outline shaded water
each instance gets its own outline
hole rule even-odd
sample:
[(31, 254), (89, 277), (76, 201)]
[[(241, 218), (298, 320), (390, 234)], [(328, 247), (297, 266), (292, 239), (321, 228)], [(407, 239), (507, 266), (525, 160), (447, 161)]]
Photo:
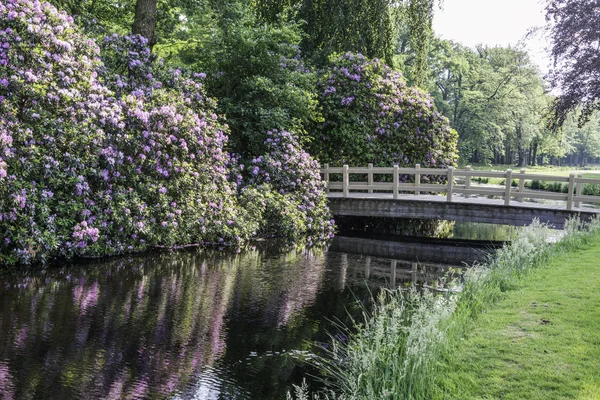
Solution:
[(312, 342), (327, 343), (329, 334), (338, 334), (332, 320), (337, 318), (344, 321), (349, 313), (360, 314), (362, 305), (370, 300), (369, 290), (385, 285), (433, 284), (450, 266), (438, 263), (416, 263), (333, 252), (317, 254), (298, 252), (279, 254), (251, 251), (239, 255), (204, 251), (157, 255), (122, 259), (90, 265), (52, 269), (44, 272), (15, 274), (0, 278), (0, 399), (139, 399), (154, 398), (201, 399), (282, 399), (292, 383), (299, 383), (307, 370), (295, 355), (313, 352)]

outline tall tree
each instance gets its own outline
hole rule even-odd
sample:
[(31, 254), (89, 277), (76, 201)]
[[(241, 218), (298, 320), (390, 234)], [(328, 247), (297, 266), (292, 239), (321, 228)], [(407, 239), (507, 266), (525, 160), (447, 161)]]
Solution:
[(595, 110), (600, 110), (600, 54), (598, 50), (600, 46), (600, 0), (547, 0), (546, 11), (547, 29), (552, 40), (551, 52), (554, 59), (554, 68), (550, 75), (552, 85), (562, 93), (555, 100), (553, 108), (553, 121), (555, 127), (563, 124), (571, 111), (578, 111), (580, 116), (579, 121), (580, 125), (586, 122)]
[(407, 10), (407, 19), (410, 35), (410, 44), (411, 48), (414, 53), (414, 59), (411, 71), (412, 79), (414, 85), (422, 88), (426, 88), (429, 73), (428, 64), (428, 59), (431, 39), (433, 34), (432, 29), (433, 12), (435, 0), (409, 0)]
[(321, 62), (326, 60), (328, 56), (334, 53), (343, 53), (348, 51), (363, 54), (369, 58), (383, 58), (389, 65), (393, 64), (394, 45), (397, 20), (395, 14), (398, 4), (391, 0), (305, 0), (300, 3), (298, 16), (307, 22), (305, 28), (306, 36), (301, 46), (304, 52)]
[(132, 33), (140, 35), (146, 38), (150, 47), (153, 47), (155, 43), (155, 32), (157, 21), (157, 0), (136, 0), (134, 20), (132, 27)]

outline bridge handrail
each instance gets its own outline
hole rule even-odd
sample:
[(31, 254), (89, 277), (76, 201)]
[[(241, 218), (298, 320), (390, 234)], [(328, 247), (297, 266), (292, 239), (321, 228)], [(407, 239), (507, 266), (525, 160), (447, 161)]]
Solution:
[[(362, 190), (372, 194), (376, 191), (391, 191), (394, 199), (398, 198), (400, 192), (414, 192), (416, 196), (423, 192), (431, 192), (446, 193), (447, 201), (451, 202), (454, 194), (462, 194), (466, 199), (472, 195), (495, 196), (503, 197), (505, 206), (509, 206), (513, 197), (522, 202), (524, 198), (535, 199), (567, 201), (566, 210), (580, 207), (581, 202), (594, 203), (600, 203), (600, 196), (587, 195), (583, 194), (583, 184), (589, 184), (600, 185), (600, 179), (584, 178), (582, 174), (570, 173), (568, 177), (562, 176), (527, 173), (525, 169), (515, 172), (510, 169), (503, 171), (475, 171), (469, 166), (464, 169), (457, 169), (450, 167), (442, 169), (428, 168), (421, 168), (419, 164), (412, 168), (394, 166), (390, 167), (373, 167), (372, 163), (365, 167), (350, 167), (346, 164), (342, 167), (330, 167), (326, 163), (321, 170), (327, 185), (327, 193), (331, 190), (341, 190), (343, 197), (348, 197), (351, 191)], [(525, 180), (533, 180), (568, 183), (568, 193), (559, 193), (525, 189)], [(499, 187), (475, 187), (471, 185), (473, 177), (482, 178), (505, 178), (505, 184)], [(440, 176), (448, 178), (446, 183), (420, 183), (423, 175), (428, 176)], [(392, 175), (392, 182), (374, 182), (374, 175)], [(400, 175), (414, 175), (414, 182), (408, 183), (400, 183)], [(367, 181), (350, 181), (350, 175), (367, 175)], [(330, 181), (330, 174), (342, 174), (342, 181)], [(455, 178), (464, 178), (464, 183), (460, 184), (455, 183)], [(518, 187), (512, 187), (513, 180), (518, 181)]]

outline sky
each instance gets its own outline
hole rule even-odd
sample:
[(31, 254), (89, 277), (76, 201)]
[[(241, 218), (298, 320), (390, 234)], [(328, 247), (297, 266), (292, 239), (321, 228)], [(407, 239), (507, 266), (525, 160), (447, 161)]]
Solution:
[[(498, 45), (502, 46), (515, 45), (520, 42), (531, 28), (545, 26), (545, 20), (543, 10), (543, 3), (539, 0), (443, 0), (443, 6), (441, 10), (436, 8), (433, 24), (434, 32), (443, 38), (455, 41), (471, 47), (480, 44), (492, 46)], [(539, 34), (525, 42), (533, 61), (538, 65), (543, 73), (547, 73), (550, 61), (546, 50), (550, 43)]]

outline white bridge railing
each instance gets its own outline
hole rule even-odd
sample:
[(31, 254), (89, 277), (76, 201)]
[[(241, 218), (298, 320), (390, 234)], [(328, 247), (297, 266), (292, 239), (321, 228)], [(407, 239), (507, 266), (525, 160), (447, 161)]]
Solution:
[[(421, 168), (418, 163), (415, 168), (387, 167), (375, 167), (371, 164), (366, 167), (350, 167), (346, 164), (342, 167), (330, 167), (326, 163), (320, 171), (327, 183), (327, 192), (337, 191), (341, 193), (343, 197), (350, 197), (351, 192), (359, 191), (363, 193), (392, 193), (394, 199), (398, 198), (401, 192), (409, 192), (419, 196), (421, 192), (432, 193), (446, 193), (447, 202), (453, 202), (453, 194), (460, 194), (467, 198), (473, 196), (493, 196), (502, 197), (506, 206), (510, 205), (512, 197), (521, 203), (524, 199), (566, 201), (567, 210), (580, 207), (581, 202), (592, 203), (600, 203), (600, 196), (583, 195), (583, 184), (600, 184), (600, 179), (583, 178), (582, 174), (570, 173), (569, 177), (527, 173), (523, 168), (517, 174), (510, 169), (503, 171), (477, 171), (468, 166), (463, 170), (451, 168), (443, 169)], [(558, 193), (542, 190), (525, 189), (525, 180), (568, 183), (568, 193)], [(504, 185), (489, 186), (472, 185), (472, 178), (505, 178)], [(441, 176), (447, 178), (447, 183), (421, 183), (423, 176)], [(374, 175), (383, 175), (392, 176), (392, 182), (374, 182)], [(414, 176), (414, 181), (409, 183), (400, 183), (400, 176)], [(341, 174), (341, 181), (330, 181), (330, 174)], [(518, 187), (512, 187), (512, 180), (518, 180)], [(361, 175), (363, 179), (366, 174), (366, 181), (358, 180)], [(350, 179), (350, 175), (355, 175), (354, 179)]]

